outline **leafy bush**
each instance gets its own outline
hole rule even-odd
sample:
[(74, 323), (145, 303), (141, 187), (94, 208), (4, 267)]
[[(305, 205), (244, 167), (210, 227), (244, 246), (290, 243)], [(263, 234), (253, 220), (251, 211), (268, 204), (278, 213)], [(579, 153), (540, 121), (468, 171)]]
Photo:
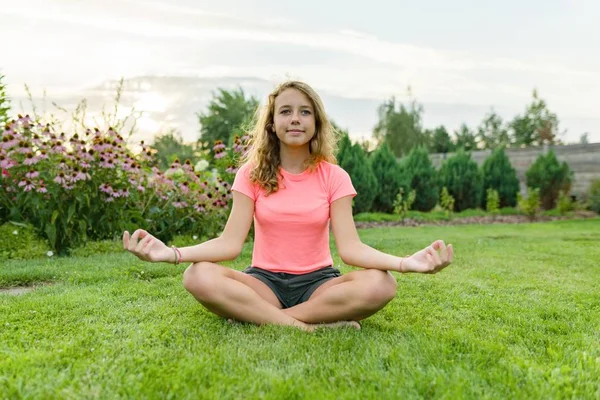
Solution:
[(395, 194), (399, 192), (400, 188), (406, 193), (408, 184), (400, 173), (400, 168), (394, 155), (387, 144), (383, 143), (372, 154), (370, 160), (372, 168), (377, 184), (377, 189), (372, 208), (373, 210), (388, 213), (392, 213), (394, 209)]
[(574, 203), (571, 198), (571, 196), (566, 193), (560, 190), (559, 194), (556, 208), (559, 213), (561, 216), (566, 214), (574, 210)]
[(527, 187), (540, 188), (540, 195), (542, 207), (547, 210), (554, 208), (560, 191), (568, 193), (570, 189), (572, 181), (572, 173), (565, 161), (560, 164), (553, 151), (549, 151), (546, 155), (540, 155), (527, 171), (526, 174)]
[(494, 216), (498, 214), (499, 212), (499, 206), (500, 202), (499, 197), (499, 193), (495, 190), (491, 188), (488, 188), (486, 194), (486, 211), (493, 215)]
[(0, 253), (0, 260), (13, 259), (30, 259), (51, 256), (50, 247), (47, 242), (36, 235), (35, 230), (30, 225), (18, 223), (12, 223), (8, 222), (0, 226)]
[(459, 150), (456, 154), (445, 161), (440, 170), (441, 185), (446, 187), (449, 193), (455, 200), (455, 211), (461, 211), (470, 208), (476, 208), (481, 204), (482, 182), (481, 172), (478, 168), (477, 163), (471, 159), (470, 153)]
[(449, 194), (449, 192), (446, 187), (443, 187), (441, 193), (440, 200), (440, 204), (442, 208), (445, 212), (448, 217), (450, 217), (454, 211), (455, 201), (454, 197), (453, 196)]
[(423, 147), (417, 147), (412, 149), (408, 155), (402, 160), (400, 164), (401, 173), (408, 182), (408, 186), (407, 190), (416, 190), (417, 196), (413, 205), (413, 209), (421, 211), (431, 211), (437, 203), (439, 198), (439, 183), (438, 174), (429, 157), (427, 150)]
[(591, 184), (589, 190), (589, 196), (588, 196), (590, 204), (590, 209), (596, 213), (600, 213), (600, 179), (596, 180), (594, 180)]
[(539, 188), (528, 188), (527, 193), (527, 197), (523, 198), (519, 192), (518, 197), (518, 206), (520, 210), (532, 220), (536, 218), (540, 211), (541, 202), (540, 201), (540, 192)]
[(403, 221), (406, 217), (411, 207), (415, 200), (416, 196), (416, 193), (413, 189), (406, 197), (404, 194), (404, 189), (401, 188), (398, 193), (396, 198), (394, 202), (394, 214), (399, 214)]
[(123, 137), (111, 128), (104, 132), (98, 129), (86, 131), (85, 138), (75, 133), (70, 137), (55, 133), (51, 125), (42, 125), (25, 116), (7, 125), (2, 135), (2, 147), (0, 151), (0, 166), (2, 173), (0, 184), (0, 221), (26, 222), (35, 227), (39, 235), (47, 238), (52, 249), (61, 254), (86, 242), (120, 238), (123, 230), (146, 229), (165, 242), (177, 233), (194, 233), (200, 235), (215, 231), (214, 224), (222, 222), (231, 197), (230, 184), (216, 174), (208, 171), (196, 172), (189, 160), (181, 164), (177, 159), (165, 173), (153, 166), (153, 150), (141, 142), (141, 153), (135, 154), (125, 146)]
[(508, 157), (507, 157), (503, 148), (497, 148), (492, 153), (484, 162), (482, 167), (483, 189), (485, 194), (489, 188), (497, 191), (499, 198), (499, 207), (515, 207), (519, 190), (519, 182), (515, 170), (512, 166)]

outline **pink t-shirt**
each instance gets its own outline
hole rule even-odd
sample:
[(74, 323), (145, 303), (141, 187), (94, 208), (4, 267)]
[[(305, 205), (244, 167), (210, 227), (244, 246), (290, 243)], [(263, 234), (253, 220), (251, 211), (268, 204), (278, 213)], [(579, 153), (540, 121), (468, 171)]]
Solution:
[(349, 176), (340, 166), (321, 161), (313, 172), (306, 170), (300, 174), (292, 174), (280, 168), (279, 190), (265, 197), (265, 190), (257, 184), (251, 183), (249, 179), (250, 168), (248, 164), (242, 166), (237, 173), (231, 189), (250, 197), (255, 203), (254, 223), (255, 235), (252, 262), (252, 266), (271, 271), (298, 274), (308, 273), (333, 264), (329, 246), (329, 229), (330, 203), (344, 196), (355, 196), (356, 192)]

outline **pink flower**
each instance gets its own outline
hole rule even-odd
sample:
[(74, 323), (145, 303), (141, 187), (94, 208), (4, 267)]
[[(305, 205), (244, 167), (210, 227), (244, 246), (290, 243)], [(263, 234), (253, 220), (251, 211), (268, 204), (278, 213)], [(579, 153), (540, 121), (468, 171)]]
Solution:
[(61, 172), (52, 180), (58, 184), (63, 184), (63, 185), (67, 183), (67, 181), (64, 173), (62, 172)]
[(34, 184), (30, 181), (28, 179), (21, 181), (18, 185), (19, 187), (23, 187), (24, 185), (24, 191), (28, 192), (35, 188)]
[(114, 191), (113, 190), (110, 185), (109, 185), (105, 183), (101, 185), (100, 184), (99, 190), (105, 193), (110, 194)]
[(0, 155), (0, 168), (7, 169), (8, 169), (16, 165), (17, 164), (15, 161), (5, 157), (4, 155)]
[(225, 157), (227, 154), (224, 152), (220, 152), (215, 154), (215, 159), (219, 159)]
[(144, 186), (140, 185), (138, 187), (137, 185), (137, 190), (141, 192), (145, 192), (145, 190)]
[(25, 174), (26, 178), (32, 179), (37, 177), (39, 176), (39, 172), (34, 170), (31, 170)]
[(115, 201), (114, 200), (114, 198), (113, 198), (109, 196), (110, 197), (107, 197), (103, 200), (108, 203)]
[(37, 189), (37, 192), (42, 193), (47, 193), (47, 191), (46, 187), (42, 185), (41, 187)]
[(25, 165), (33, 165), (39, 162), (39, 161), (38, 157), (36, 157), (31, 153), (27, 153), (26, 158), (23, 163)]

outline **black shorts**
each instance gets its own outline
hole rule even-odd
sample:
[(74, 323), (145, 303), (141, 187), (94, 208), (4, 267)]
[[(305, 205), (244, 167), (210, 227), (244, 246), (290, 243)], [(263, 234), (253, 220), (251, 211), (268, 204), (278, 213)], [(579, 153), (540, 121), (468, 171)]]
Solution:
[(279, 272), (273, 272), (251, 266), (242, 271), (242, 272), (254, 277), (264, 283), (272, 290), (279, 300), (284, 308), (288, 308), (307, 301), (317, 288), (326, 282), (334, 278), (341, 276), (341, 272), (337, 269), (329, 266), (320, 269), (306, 274), (294, 274)]

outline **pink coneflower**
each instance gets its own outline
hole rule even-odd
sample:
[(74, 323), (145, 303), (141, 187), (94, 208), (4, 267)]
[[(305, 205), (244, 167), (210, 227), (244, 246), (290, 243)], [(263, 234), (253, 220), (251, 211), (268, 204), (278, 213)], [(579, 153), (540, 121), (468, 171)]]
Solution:
[(216, 140), (214, 143), (213, 150), (218, 151), (216, 150), (224, 149), (226, 148), (225, 144), (220, 140)]
[(62, 153), (66, 152), (66, 148), (63, 146), (61, 141), (58, 141), (52, 146), (51, 151), (52, 152), (56, 154)]
[(26, 192), (30, 191), (36, 187), (34, 185), (30, 180), (26, 179), (18, 183), (19, 188), (20, 187), (24, 187), (24, 191)]
[(103, 200), (108, 203), (109, 203), (114, 201), (114, 198), (109, 196), (110, 197), (107, 197)]
[(172, 203), (173, 207), (178, 208), (184, 208), (188, 206), (187, 202), (183, 201), (177, 201)]
[(63, 185), (67, 183), (67, 180), (64, 173), (63, 172), (59, 172), (58, 175), (52, 180), (58, 184), (63, 184)]
[(25, 174), (26, 178), (33, 179), (39, 176), (39, 172), (34, 170), (31, 170)]
[(23, 162), (24, 165), (32, 165), (36, 164), (39, 160), (38, 158), (33, 155), (33, 153), (27, 153), (25, 160)]
[(47, 193), (47, 190), (45, 185), (43, 185), (36, 190), (36, 191), (40, 193)]
[(190, 191), (188, 182), (184, 182), (180, 185), (180, 189), (182, 193), (186, 194), (190, 193), (188, 192)]
[(0, 168), (7, 169), (8, 169), (18, 164), (17, 163), (17, 162), (11, 159), (4, 155), (0, 155)]
[(41, 150), (39, 155), (37, 156), (39, 160), (48, 159), (48, 156), (46, 150)]
[(104, 183), (99, 186), (99, 190), (110, 195), (111, 194), (113, 193), (113, 189), (112, 188), (109, 184), (105, 183)]
[(219, 159), (224, 157), (228, 154), (226, 152), (222, 151), (218, 152), (216, 152), (215, 155), (215, 159)]
[(200, 213), (204, 213), (206, 210), (204, 206), (203, 205), (199, 205), (197, 204), (192, 207), (196, 210), (196, 211)]
[(144, 186), (140, 185), (138, 185), (137, 188), (137, 190), (141, 192), (145, 192), (145, 190), (146, 190)]
[(82, 171), (77, 173), (75, 178), (77, 179), (75, 180), (90, 180), (91, 178), (91, 177), (87, 171), (87, 169), (83, 168)]

